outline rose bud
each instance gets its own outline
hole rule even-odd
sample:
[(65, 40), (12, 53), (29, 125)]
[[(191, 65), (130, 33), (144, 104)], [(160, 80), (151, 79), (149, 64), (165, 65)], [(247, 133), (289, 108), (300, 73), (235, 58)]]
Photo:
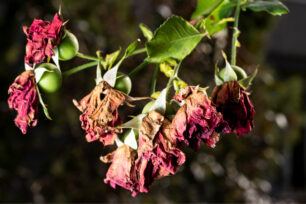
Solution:
[(99, 139), (104, 145), (108, 145), (113, 144), (116, 138), (116, 132), (122, 131), (120, 129), (114, 128), (122, 123), (118, 112), (118, 108), (126, 99), (125, 94), (119, 91), (112, 88), (106, 81), (100, 83), (86, 96), (78, 103), (74, 98), (73, 103), (82, 113), (80, 116), (81, 126), (87, 133), (86, 138), (88, 142), (91, 142)]
[(189, 146), (195, 150), (199, 149), (202, 139), (207, 145), (214, 148), (219, 139), (219, 133), (224, 132), (228, 132), (227, 124), (223, 121), (222, 114), (217, 112), (216, 108), (210, 100), (203, 91), (199, 91), (199, 87), (186, 87), (185, 89), (181, 89), (179, 93), (173, 97), (180, 102), (185, 99), (185, 104), (181, 106), (174, 118), (172, 122), (174, 130), (174, 135), (179, 141), (183, 141)]
[(231, 132), (235, 133), (238, 136), (242, 134), (245, 134), (251, 131), (254, 125), (253, 122), (253, 116), (255, 112), (253, 105), (248, 96), (248, 93), (241, 87), (237, 81), (233, 81), (231, 82), (227, 82), (215, 87), (212, 94), (212, 101), (217, 105), (217, 110), (223, 114), (223, 118), (228, 124), (230, 128)]
[(61, 29), (63, 22), (60, 18), (58, 14), (55, 14), (54, 18), (53, 18), (52, 22), (40, 20), (41, 19), (35, 19), (29, 28), (24, 26), (23, 29), (28, 41), (26, 47), (26, 51), (25, 62), (31, 66), (35, 64), (43, 62), (47, 56), (54, 56), (53, 48), (59, 44), (60, 40), (62, 34)]
[(35, 76), (33, 71), (27, 70), (29, 71), (25, 71), (16, 78), (13, 84), (9, 87), (8, 94), (10, 95), (8, 99), (8, 104), (10, 109), (15, 109), (17, 112), (17, 116), (14, 121), (17, 127), (21, 130), (23, 134), (26, 134), (29, 127), (34, 127), (37, 123), (38, 99), (35, 80)]
[(173, 130), (171, 122), (161, 114), (155, 111), (151, 111), (143, 120), (140, 127), (139, 132), (139, 145), (138, 150), (137, 171), (138, 171), (140, 180), (139, 183), (140, 192), (147, 192), (154, 179), (158, 179), (165, 176), (169, 175), (169, 173), (174, 174), (180, 165), (181, 166), (185, 161), (185, 155), (182, 150), (180, 150), (176, 139), (173, 134)]
[(106, 184), (109, 183), (111, 187), (115, 189), (117, 185), (122, 187), (128, 190), (132, 191), (132, 196), (136, 196), (137, 192), (136, 188), (138, 183), (136, 175), (135, 166), (135, 161), (137, 154), (137, 152), (128, 146), (124, 144), (119, 147), (113, 152), (107, 155), (100, 158), (102, 162), (107, 163), (113, 162), (112, 163), (109, 168), (106, 175), (106, 179), (104, 181)]

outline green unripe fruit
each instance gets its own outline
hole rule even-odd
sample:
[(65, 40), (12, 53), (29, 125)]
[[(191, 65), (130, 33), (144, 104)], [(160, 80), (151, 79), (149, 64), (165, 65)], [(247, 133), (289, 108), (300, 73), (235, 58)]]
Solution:
[(61, 87), (62, 81), (62, 76), (60, 71), (54, 64), (48, 63), (44, 63), (38, 66), (40, 68), (45, 68), (48, 70), (44, 72), (38, 83), (38, 86), (44, 91), (50, 93), (56, 92)]
[(130, 77), (129, 77), (126, 75), (122, 73), (118, 73), (118, 77), (121, 77), (117, 79), (115, 85), (115, 89), (119, 90), (124, 93), (128, 95), (131, 91), (132, 87), (132, 83)]
[[(175, 110), (172, 106), (172, 105), (167, 102), (166, 105), (166, 110), (165, 114), (166, 116), (169, 115), (173, 115), (175, 114)], [(149, 113), (151, 108), (155, 101), (156, 100), (153, 100), (151, 101), (145, 105), (142, 111), (143, 114), (147, 114)]]
[(59, 56), (59, 60), (64, 61), (66, 61), (72, 59), (77, 53), (79, 49), (79, 44), (77, 39), (75, 36), (75, 35), (68, 31), (66, 31), (64, 36), (63, 38), (58, 46)]
[[(237, 79), (238, 81), (247, 77), (247, 75), (243, 69), (239, 67), (234, 65), (234, 67), (232, 64), (232, 69), (233, 69), (237, 76)], [(218, 73), (220, 74), (218, 74), (221, 79), (224, 79), (224, 74), (226, 69), (224, 68)]]

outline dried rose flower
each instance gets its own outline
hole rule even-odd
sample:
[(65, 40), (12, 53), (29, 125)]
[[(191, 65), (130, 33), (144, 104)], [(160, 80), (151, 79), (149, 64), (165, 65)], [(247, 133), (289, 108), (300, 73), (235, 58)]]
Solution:
[(50, 57), (54, 55), (53, 48), (59, 44), (62, 33), (61, 31), (61, 27), (63, 23), (60, 18), (58, 14), (55, 14), (54, 18), (53, 18), (52, 22), (40, 20), (41, 19), (35, 19), (29, 28), (24, 26), (23, 29), (28, 41), (26, 47), (26, 51), (25, 62), (31, 66), (35, 63), (40, 63), (45, 60), (46, 56)]
[(34, 73), (31, 69), (27, 71), (25, 71), (16, 78), (13, 84), (9, 87), (8, 94), (10, 95), (8, 99), (9, 108), (17, 110), (17, 116), (14, 121), (17, 127), (21, 130), (23, 134), (26, 134), (28, 128), (36, 126), (37, 122), (38, 100)]
[(179, 109), (177, 113), (172, 122), (174, 130), (174, 134), (179, 141), (183, 141), (189, 146), (195, 150), (199, 149), (201, 141), (202, 139), (209, 147), (215, 147), (215, 145), (219, 140), (219, 133), (228, 131), (226, 122), (223, 121), (222, 114), (217, 112), (216, 108), (210, 100), (203, 91), (199, 91), (197, 87), (188, 87), (180, 90), (179, 94), (175, 95), (174, 98), (179, 101), (186, 100), (185, 104)]
[(137, 169), (139, 176), (139, 192), (147, 192), (154, 179), (158, 179), (162, 177), (166, 176), (170, 174), (175, 174), (177, 168), (185, 162), (185, 155), (182, 150), (180, 150), (176, 139), (173, 134), (173, 130), (171, 122), (161, 114), (155, 111), (151, 111), (143, 120), (140, 127), (139, 132), (139, 143), (138, 152)]
[(121, 130), (114, 128), (122, 123), (118, 112), (118, 108), (126, 99), (125, 95), (121, 92), (112, 88), (106, 81), (100, 83), (86, 96), (79, 102), (73, 100), (74, 105), (83, 113), (80, 115), (81, 127), (87, 132), (86, 138), (88, 142), (91, 142), (99, 139), (104, 145), (108, 145), (113, 144), (116, 138), (116, 132)]
[(138, 179), (137, 192), (148, 192), (150, 187), (155, 179), (159, 179), (163, 177), (167, 176), (171, 173), (161, 165), (155, 163), (157, 162), (151, 159), (146, 159), (144, 156), (140, 157), (136, 160), (136, 171)]
[(107, 155), (100, 158), (102, 162), (107, 163), (113, 162), (112, 163), (109, 168), (106, 175), (106, 179), (104, 181), (106, 184), (109, 183), (111, 187), (115, 189), (117, 185), (122, 187), (128, 190), (132, 191), (132, 196), (136, 196), (137, 192), (138, 192), (136, 188), (138, 183), (136, 175), (135, 166), (135, 161), (137, 154), (137, 152), (131, 148), (124, 144), (119, 147), (113, 152)]
[(217, 105), (217, 110), (223, 114), (223, 118), (228, 124), (230, 128), (231, 132), (235, 133), (238, 136), (242, 134), (245, 134), (251, 131), (254, 125), (253, 122), (253, 116), (255, 113), (254, 107), (248, 96), (248, 93), (241, 87), (237, 81), (227, 82), (221, 85), (214, 88), (212, 96), (212, 101)]

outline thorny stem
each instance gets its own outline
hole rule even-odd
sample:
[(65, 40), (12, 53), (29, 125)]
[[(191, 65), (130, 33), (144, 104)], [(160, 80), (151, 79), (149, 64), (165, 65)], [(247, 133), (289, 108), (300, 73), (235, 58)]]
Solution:
[(152, 81), (151, 88), (151, 94), (153, 94), (155, 92), (157, 79), (159, 68), (159, 64), (157, 64), (155, 68)]
[(63, 76), (66, 77), (67, 77), (73, 74), (88, 68), (91, 67), (96, 66), (98, 63), (98, 61), (93, 61), (95, 62), (90, 62), (76, 67), (64, 72), (63, 71)]
[(234, 24), (232, 40), (231, 58), (231, 64), (234, 65), (236, 64), (236, 49), (237, 39), (239, 34), (238, 25), (239, 21), (240, 7), (241, 0), (238, 0), (235, 12), (234, 19), (235, 19)]

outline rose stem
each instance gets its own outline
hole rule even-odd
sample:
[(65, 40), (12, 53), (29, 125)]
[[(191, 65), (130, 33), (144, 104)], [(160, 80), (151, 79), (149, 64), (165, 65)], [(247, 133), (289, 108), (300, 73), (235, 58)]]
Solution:
[(156, 64), (156, 65), (153, 76), (151, 88), (151, 93), (152, 95), (155, 91), (157, 79), (159, 68), (159, 64)]
[(168, 95), (170, 86), (171, 86), (173, 81), (177, 76), (178, 78), (178, 74), (182, 61), (180, 61), (176, 66), (174, 69), (174, 73), (173, 76), (170, 77), (168, 82), (167, 85), (167, 89), (166, 98)]
[(231, 57), (231, 64), (234, 65), (236, 64), (236, 46), (237, 40), (239, 33), (238, 26), (239, 20), (240, 8), (240, 4), (241, 0), (238, 0), (235, 12), (234, 19), (235, 19), (234, 24), (232, 39)]
[(134, 49), (133, 54), (129, 55), (131, 56), (139, 54), (146, 52), (146, 48), (142, 48), (140, 49), (135, 50)]
[(79, 52), (75, 55), (81, 58), (91, 60), (96, 61), (100, 60), (98, 58), (86, 55), (82, 53)]
[(91, 67), (96, 66), (98, 63), (98, 61), (93, 61), (95, 62), (90, 62), (76, 67), (64, 72), (63, 71), (63, 76), (66, 77), (67, 77), (73, 74), (88, 68)]
[(134, 68), (128, 75), (130, 77), (134, 76), (134, 75), (145, 67), (149, 62), (148, 63), (145, 59), (141, 64)]

